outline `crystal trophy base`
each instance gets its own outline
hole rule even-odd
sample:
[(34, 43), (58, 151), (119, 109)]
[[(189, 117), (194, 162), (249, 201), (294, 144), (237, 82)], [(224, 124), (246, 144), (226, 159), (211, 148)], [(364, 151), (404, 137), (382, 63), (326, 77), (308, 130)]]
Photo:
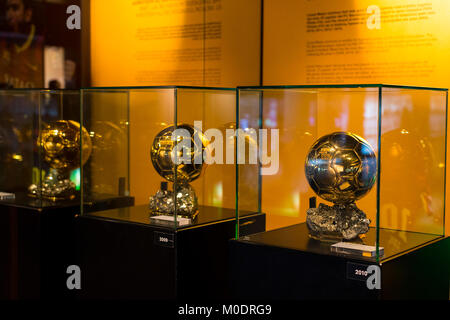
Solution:
[[(175, 211), (178, 217), (194, 220), (198, 214), (198, 200), (194, 190), (189, 184), (177, 185), (175, 192), (168, 189), (168, 182), (161, 182), (161, 187), (154, 196), (150, 196), (149, 206), (150, 216), (156, 216), (171, 217), (172, 221), (174, 220), (173, 215)], [(165, 217), (164, 220), (168, 220)]]
[(38, 198), (39, 196), (52, 201), (65, 200), (71, 200), (75, 198), (76, 194), (76, 187), (74, 183), (69, 179), (68, 174), (64, 174), (55, 169), (51, 169), (48, 175), (44, 179), (41, 186), (34, 184), (30, 185), (28, 189), (29, 193), (29, 196)]
[(345, 204), (336, 204), (331, 206), (321, 203), (318, 208), (308, 208), (306, 221), (310, 237), (317, 240), (324, 241), (337, 241), (357, 239), (359, 236), (363, 235), (369, 231), (370, 220), (366, 217), (365, 213), (358, 208), (355, 203)]

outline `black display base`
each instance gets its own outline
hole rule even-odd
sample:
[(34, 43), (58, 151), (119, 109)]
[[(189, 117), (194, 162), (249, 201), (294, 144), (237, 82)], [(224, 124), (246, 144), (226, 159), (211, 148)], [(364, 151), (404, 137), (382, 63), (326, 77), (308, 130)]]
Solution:
[[(380, 229), (380, 246), (385, 247), (385, 256), (378, 262), (371, 258), (356, 258), (340, 254), (331, 253), (330, 247), (331, 243), (325, 243), (309, 238), (306, 223), (261, 233), (230, 241), (230, 255), (232, 280), (231, 289), (234, 297), (244, 299), (374, 299), (449, 299), (450, 259), (450, 238), (410, 232)], [(380, 266), (381, 276), (381, 289), (369, 289), (367, 285), (367, 277), (364, 273), (370, 265)], [(375, 230), (371, 228), (364, 242), (369, 243), (375, 238)]]
[[(80, 205), (79, 200), (53, 202), (29, 197), (24, 193), (16, 193), (16, 199), (0, 201), (0, 233), (1, 237), (0, 252), (0, 299), (13, 299), (70, 298), (74, 294), (66, 288), (66, 281), (68, 276), (66, 272), (68, 265), (77, 264), (74, 228), (74, 218), (80, 211)], [(132, 205), (135, 199), (131, 197), (120, 197), (102, 196), (86, 206), (86, 210), (104, 209)]]
[[(82, 288), (79, 292), (79, 298), (140, 299), (218, 299), (228, 296), (228, 240), (235, 237), (235, 210), (221, 208), (200, 206), (197, 218), (191, 225), (178, 227), (159, 225), (150, 222), (148, 206), (145, 205), (93, 213), (87, 216), (80, 216), (77, 220), (81, 260)], [(248, 234), (265, 230), (265, 215), (248, 213), (241, 220), (241, 233)]]

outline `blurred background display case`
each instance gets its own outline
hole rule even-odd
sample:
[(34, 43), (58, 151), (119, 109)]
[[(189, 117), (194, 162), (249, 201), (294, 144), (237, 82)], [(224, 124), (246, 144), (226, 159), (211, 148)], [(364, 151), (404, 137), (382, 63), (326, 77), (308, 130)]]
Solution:
[[(82, 90), (82, 123), (90, 135), (94, 145), (90, 158), (81, 171), (82, 214), (78, 222), (79, 247), (83, 273), (83, 296), (90, 298), (168, 298), (193, 296), (214, 297), (223, 296), (227, 292), (228, 240), (235, 237), (236, 178), (234, 160), (234, 137), (226, 134), (236, 130), (236, 92), (234, 88), (169, 87), (91, 88)], [(105, 200), (109, 195), (133, 197), (134, 205), (118, 209), (90, 212), (86, 209), (99, 198)], [(242, 212), (242, 232), (252, 233), (265, 230), (264, 215), (255, 211)]]
[[(248, 298), (260, 298), (369, 297), (374, 298), (431, 297), (448, 298), (449, 271), (448, 242), (445, 233), (444, 214), (445, 202), (447, 108), (447, 89), (439, 89), (381, 85), (326, 85), (320, 86), (304, 86), (242, 87), (238, 89), (238, 118), (239, 134), (259, 143), (259, 151), (265, 143), (273, 160), (269, 163), (263, 156), (257, 165), (241, 164), (237, 166), (238, 186), (237, 229), (243, 212), (250, 207), (266, 213), (268, 231), (252, 235), (239, 234), (239, 239), (231, 244), (235, 294)], [(381, 290), (369, 290), (366, 283), (371, 274), (367, 268), (371, 265), (379, 266), (381, 271)], [(260, 128), (267, 131), (265, 140), (256, 134)]]
[(0, 91), (0, 108), (1, 112), (0, 139), (1, 156), (0, 179), (1, 258), (2, 296), (6, 298), (38, 298), (50, 295), (59, 296), (65, 288), (66, 267), (74, 250), (72, 223), (75, 214), (79, 212), (81, 148), (79, 139), (80, 133), (80, 98), (79, 91), (62, 90), (13, 89)]
[[(80, 184), (79, 180), (81, 150), (80, 146), (79, 103), (79, 91), (10, 89), (0, 91), (0, 107), (2, 111), (1, 140), (2, 155), (1, 191), (0, 198), (2, 203), (7, 203), (36, 208), (53, 207), (71, 204), (72, 200), (79, 198)], [(91, 147), (88, 141), (86, 146), (88, 158)]]
[[(0, 180), (0, 199), (1, 255), (2, 298), (44, 298), (72, 296), (66, 285), (67, 267), (76, 263), (76, 252), (74, 228), (75, 216), (80, 213), (81, 193), (80, 176), (83, 165), (89, 164), (91, 155), (98, 147), (84, 126), (80, 126), (80, 90), (9, 89), (0, 91), (0, 111), (2, 115), (0, 129), (1, 167)], [(85, 210), (97, 210), (129, 205), (133, 203), (129, 197), (121, 197), (117, 196), (98, 196), (94, 199), (85, 199), (90, 204)]]

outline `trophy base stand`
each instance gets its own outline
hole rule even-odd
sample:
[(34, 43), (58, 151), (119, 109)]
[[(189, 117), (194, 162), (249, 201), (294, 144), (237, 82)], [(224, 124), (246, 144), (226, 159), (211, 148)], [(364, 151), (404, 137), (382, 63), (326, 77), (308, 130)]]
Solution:
[(29, 196), (35, 198), (43, 198), (55, 202), (63, 200), (71, 200), (75, 199), (77, 191), (76, 190), (76, 186), (69, 178), (68, 173), (62, 173), (56, 169), (51, 169), (48, 175), (43, 180), (41, 185), (31, 184), (28, 189)]
[(331, 206), (321, 203), (318, 208), (308, 208), (306, 222), (309, 232), (310, 237), (317, 240), (327, 242), (333, 242), (345, 240), (353, 240), (358, 239), (369, 231), (370, 220), (366, 217), (365, 213), (358, 208), (355, 203), (345, 204), (346, 205), (338, 204)]
[[(235, 237), (236, 227), (236, 214), (235, 209), (199, 205), (197, 219), (189, 225), (176, 227), (172, 224), (162, 225), (149, 218), (148, 204), (119, 209), (93, 212), (92, 214), (80, 216), (78, 220), (77, 243), (82, 250), (82, 254), (79, 266), (82, 271), (82, 290), (76, 290), (80, 299), (125, 299), (152, 300), (171, 299), (208, 301), (212, 300), (221, 301), (228, 298), (228, 267), (231, 262), (228, 258), (229, 240)], [(265, 217), (263, 213), (241, 211), (239, 225), (240, 235), (247, 235), (265, 230)], [(130, 261), (139, 261), (139, 263), (130, 263)]]
[[(370, 228), (363, 241), (366, 246), (343, 244), (333, 244), (312, 240), (308, 235), (308, 230), (305, 222), (278, 229), (257, 233), (229, 242), (229, 255), (230, 267), (229, 274), (234, 275), (230, 280), (231, 292), (234, 299), (241, 300), (271, 301), (325, 299), (329, 300), (390, 299), (440, 299), (448, 301), (450, 260), (448, 254), (450, 247), (450, 238), (437, 235), (406, 231)], [(374, 271), (368, 271), (368, 266), (378, 266), (381, 283), (380, 289), (368, 287), (367, 280), (374, 284)], [(377, 261), (373, 246), (377, 240), (378, 232), (380, 255), (385, 254)]]
[(176, 212), (177, 217), (188, 219), (194, 221), (198, 214), (198, 200), (194, 190), (189, 184), (177, 185), (175, 192), (169, 189), (168, 191), (167, 182), (161, 182), (161, 187), (154, 196), (151, 196), (149, 200), (149, 207), (150, 215), (152, 218), (160, 216), (165, 218), (160, 219), (168, 222), (171, 220), (175, 223), (174, 214)]

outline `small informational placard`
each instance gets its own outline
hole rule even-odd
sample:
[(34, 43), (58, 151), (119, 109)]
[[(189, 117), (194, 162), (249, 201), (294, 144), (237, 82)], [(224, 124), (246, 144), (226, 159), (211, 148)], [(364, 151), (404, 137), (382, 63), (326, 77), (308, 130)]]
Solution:
[(174, 235), (169, 233), (157, 232), (155, 232), (154, 235), (154, 243), (157, 245), (170, 248), (174, 248)]
[[(173, 226), (175, 222), (174, 220), (174, 216), (164, 215), (157, 215), (159, 216), (154, 216), (150, 217), (150, 220), (155, 223)], [(188, 225), (192, 223), (192, 220), (188, 218), (180, 217), (178, 216), (176, 220), (176, 226), (184, 226)]]
[(15, 194), (13, 193), (0, 192), (0, 200), (11, 200), (15, 199)]
[(370, 265), (360, 264), (351, 262), (347, 262), (347, 279), (355, 280), (360, 281), (367, 281), (369, 275), (370, 275), (368, 271), (367, 270), (369, 266)]
[[(352, 255), (353, 256), (360, 256), (370, 258), (376, 257), (376, 246), (370, 246), (356, 243), (346, 242), (339, 242), (331, 245), (331, 251), (336, 253)], [(379, 246), (379, 255), (381, 258), (384, 254), (384, 248)]]

